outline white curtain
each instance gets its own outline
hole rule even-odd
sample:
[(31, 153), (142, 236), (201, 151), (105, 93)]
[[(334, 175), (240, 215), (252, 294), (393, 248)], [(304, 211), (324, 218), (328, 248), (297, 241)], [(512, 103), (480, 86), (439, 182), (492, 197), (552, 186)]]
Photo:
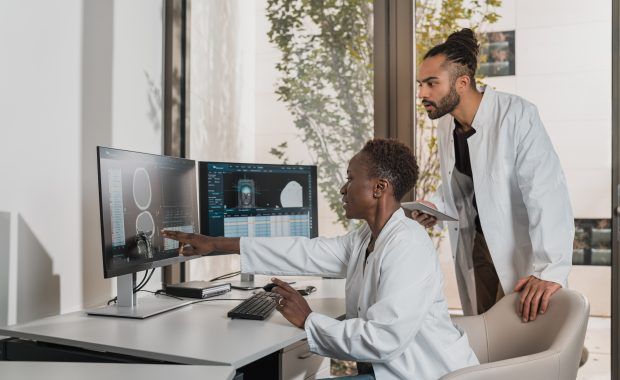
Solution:
[(190, 75), (190, 153), (192, 159), (249, 162), (254, 161), (255, 117), (255, 58), (256, 54), (255, 17), (255, 8), (254, 1), (240, 0), (209, 0), (191, 2)]
[[(257, 8), (254, 1), (240, 0), (203, 0), (191, 2), (190, 39), (190, 124), (190, 158), (205, 161), (253, 162), (255, 158), (255, 120), (256, 14)], [(239, 270), (239, 257), (230, 255), (195, 260), (189, 263), (189, 280), (207, 280), (221, 274)]]

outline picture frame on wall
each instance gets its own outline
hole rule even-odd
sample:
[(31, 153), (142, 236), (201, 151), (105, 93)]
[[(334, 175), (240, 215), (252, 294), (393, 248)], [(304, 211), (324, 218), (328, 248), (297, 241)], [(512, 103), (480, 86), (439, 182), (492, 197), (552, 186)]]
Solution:
[(575, 235), (573, 245), (573, 265), (588, 265), (611, 266), (611, 243), (612, 239), (611, 226), (611, 219), (575, 219)]
[(478, 74), (488, 77), (509, 76), (516, 74), (515, 59), (515, 30), (511, 31), (504, 31), (483, 33), (480, 46), (480, 60)]

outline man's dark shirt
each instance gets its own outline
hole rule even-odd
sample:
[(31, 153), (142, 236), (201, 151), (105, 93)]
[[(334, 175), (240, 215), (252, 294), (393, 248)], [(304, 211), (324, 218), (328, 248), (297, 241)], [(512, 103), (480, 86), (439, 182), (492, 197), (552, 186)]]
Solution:
[[(455, 168), (461, 173), (473, 179), (469, 150), (467, 139), (476, 133), (475, 129), (471, 128), (469, 131), (464, 131), (462, 126), (456, 119), (454, 120), (455, 126), (453, 133), (455, 157)], [(476, 231), (482, 233), (482, 229), (478, 213), (475, 219)], [(478, 212), (475, 193), (474, 191), (473, 201), (473, 205), (477, 214)]]

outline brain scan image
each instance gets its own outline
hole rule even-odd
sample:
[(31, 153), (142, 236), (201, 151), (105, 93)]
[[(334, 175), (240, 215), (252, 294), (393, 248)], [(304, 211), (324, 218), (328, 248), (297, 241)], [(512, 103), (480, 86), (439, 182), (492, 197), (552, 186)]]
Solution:
[(145, 233), (139, 230), (135, 238), (136, 244), (138, 251), (138, 256), (144, 258), (153, 258), (152, 239)]
[(152, 197), (150, 177), (148, 171), (144, 168), (138, 168), (134, 171), (133, 180), (133, 196), (135, 205), (141, 210), (136, 219), (136, 245), (138, 249), (138, 256), (146, 258), (153, 258), (152, 239), (155, 229), (155, 223), (152, 214), (147, 210), (151, 204)]
[(152, 239), (154, 232), (155, 228), (155, 224), (151, 213), (147, 211), (143, 211), (143, 212), (139, 214), (136, 220), (136, 241), (139, 255), (144, 257), (153, 258), (152, 245)]
[(282, 207), (303, 207), (303, 191), (302, 187), (299, 183), (295, 181), (291, 181), (285, 186), (280, 195), (280, 200)]
[(141, 231), (145, 233), (149, 236), (152, 236), (155, 229), (155, 225), (153, 217), (151, 213), (147, 211), (143, 211), (143, 212), (139, 214), (136, 220), (136, 230), (137, 232)]
[(255, 200), (254, 181), (250, 179), (240, 179), (237, 184), (238, 198), (238, 208), (251, 208), (255, 207)]
[(134, 201), (136, 205), (140, 210), (144, 210), (148, 209), (151, 203), (152, 198), (150, 177), (147, 170), (144, 168), (138, 168), (134, 171), (133, 182), (133, 193)]

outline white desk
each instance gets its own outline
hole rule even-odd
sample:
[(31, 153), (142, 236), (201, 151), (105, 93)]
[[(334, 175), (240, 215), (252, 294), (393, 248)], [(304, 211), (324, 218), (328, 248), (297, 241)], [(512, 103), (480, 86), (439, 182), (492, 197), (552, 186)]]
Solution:
[[(175, 363), (199, 365), (230, 365), (237, 369), (305, 338), (305, 331), (292, 325), (276, 311), (265, 321), (235, 320), (227, 318), (227, 312), (240, 302), (223, 300), (223, 299), (246, 298), (252, 293), (247, 291), (234, 290), (213, 300), (178, 309), (143, 320), (90, 316), (81, 311), (47, 318), (27, 323), (0, 328), (0, 334), (12, 337), (58, 344), (90, 350), (107, 352)], [(344, 292), (344, 280), (325, 280), (318, 278), (295, 277), (286, 279), (296, 281), (295, 287), (316, 286), (318, 290), (306, 298), (312, 310), (334, 317), (339, 317), (345, 313)]]
[(94, 363), (38, 362), (24, 362), (0, 361), (0, 377), (4, 379), (21, 380), (41, 379), (50, 380), (81, 380), (85, 379), (92, 380), (135, 379), (164, 380), (176, 379), (191, 380), (232, 380), (236, 371), (230, 366), (195, 366), (173, 365), (138, 364)]

